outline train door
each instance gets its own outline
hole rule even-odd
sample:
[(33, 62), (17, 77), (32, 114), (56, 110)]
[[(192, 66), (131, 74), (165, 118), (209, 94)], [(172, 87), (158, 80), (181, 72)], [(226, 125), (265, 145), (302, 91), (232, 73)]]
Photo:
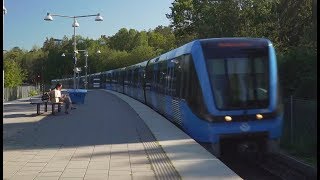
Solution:
[(119, 70), (119, 74), (120, 80), (119, 79), (120, 91), (122, 93), (124, 93), (124, 69), (123, 68)]
[(153, 63), (152, 65), (150, 61), (149, 61), (146, 67), (145, 78), (144, 77), (145, 82), (144, 86), (145, 94), (145, 101), (147, 105), (152, 106), (151, 94), (153, 83)]
[(151, 92), (152, 106), (157, 109), (158, 109), (157, 103), (158, 105), (157, 101), (158, 97), (157, 99), (160, 89), (159, 84), (160, 72), (158, 63), (154, 63), (153, 66), (153, 87)]
[(158, 77), (159, 79), (159, 88), (158, 99), (158, 103), (159, 109), (162, 114), (165, 114), (166, 99), (166, 95), (165, 93), (167, 89), (166, 87), (167, 71), (167, 61), (161, 61), (159, 64), (160, 76)]
[(138, 75), (137, 79), (138, 77), (137, 88), (137, 95), (139, 100), (143, 102), (143, 91), (144, 75), (144, 71), (143, 67), (139, 67), (141, 68), (138, 68)]
[(167, 71), (166, 86), (166, 93), (168, 96), (172, 96), (172, 79), (174, 76), (174, 64), (170, 62), (171, 63), (168, 63)]
[(172, 119), (172, 102), (173, 98), (172, 93), (172, 82), (174, 75), (174, 63), (169, 60), (167, 66), (166, 86), (166, 92), (165, 90), (166, 97), (165, 108), (166, 114), (171, 121)]

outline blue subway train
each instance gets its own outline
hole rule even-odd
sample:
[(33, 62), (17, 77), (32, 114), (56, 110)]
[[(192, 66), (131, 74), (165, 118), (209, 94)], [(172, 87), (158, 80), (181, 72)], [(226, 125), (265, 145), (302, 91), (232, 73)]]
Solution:
[(220, 155), (220, 146), (222, 141), (233, 140), (240, 145), (260, 144), (268, 151), (276, 151), (282, 131), (283, 112), (280, 94), (275, 50), (272, 44), (268, 39), (260, 38), (213, 38), (196, 40), (152, 59), (127, 67), (101, 72), (101, 88), (123, 93), (146, 104), (164, 116), (179, 127), (198, 142), (211, 143), (216, 155)]

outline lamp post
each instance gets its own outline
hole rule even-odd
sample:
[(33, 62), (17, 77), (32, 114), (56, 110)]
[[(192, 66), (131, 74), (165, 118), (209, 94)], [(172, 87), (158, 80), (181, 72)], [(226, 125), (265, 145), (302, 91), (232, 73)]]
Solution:
[(85, 51), (85, 56), (84, 54), (85, 58), (85, 89), (87, 89), (88, 82), (87, 77), (87, 68), (88, 66), (87, 61), (88, 55), (88, 51)]
[[(7, 10), (4, 5), (4, 0), (3, 1), (3, 33), (4, 31), (4, 16), (7, 12)], [(4, 99), (4, 69), (3, 71), (3, 101)], [(5, 52), (5, 50), (2, 51)]]
[[(85, 60), (85, 89), (87, 89), (88, 80), (87, 77), (87, 71), (88, 65), (87, 61), (88, 57), (88, 50), (77, 50), (76, 54), (77, 53), (80, 52), (84, 52)], [(99, 50), (96, 52), (99, 54), (102, 52)]]
[(44, 20), (49, 21), (53, 21), (53, 16), (61, 17), (72, 18), (73, 18), (73, 22), (72, 26), (74, 29), (74, 33), (73, 37), (74, 41), (74, 70), (73, 68), (74, 74), (74, 78), (73, 85), (75, 90), (76, 86), (76, 62), (77, 64), (76, 57), (76, 50), (77, 52), (76, 45), (76, 37), (75, 28), (80, 26), (76, 19), (78, 18), (87, 17), (96, 16), (95, 21), (103, 21), (103, 19), (100, 15), (100, 13), (92, 15), (74, 16), (69, 16), (54, 14), (47, 13), (47, 14), (44, 19)]

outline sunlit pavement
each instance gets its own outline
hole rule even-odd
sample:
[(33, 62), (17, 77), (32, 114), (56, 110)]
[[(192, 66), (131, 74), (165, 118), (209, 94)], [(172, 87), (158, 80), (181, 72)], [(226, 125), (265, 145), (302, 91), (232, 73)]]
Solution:
[(49, 111), (39, 116), (35, 116), (37, 106), (29, 104), (28, 99), (11, 102), (4, 104), (3, 135), (3, 179), (19, 179), (23, 180), (32, 179), (140, 179), (155, 179), (155, 175), (152, 169), (143, 145), (139, 139), (139, 135), (136, 130), (141, 120), (129, 106), (115, 96), (102, 91), (92, 91), (86, 97), (85, 104), (77, 105), (77, 110), (72, 110), (70, 114), (64, 114), (63, 110), (55, 116), (51, 115)]
[(3, 124), (4, 144), (3, 179), (107, 179), (241, 179), (240, 177), (186, 134), (163, 117), (145, 105), (129, 97), (119, 93), (102, 90), (92, 90), (86, 95), (84, 104), (78, 104), (76, 110), (72, 110), (70, 114), (64, 114), (63, 110), (54, 117), (50, 111), (36, 117), (36, 107), (29, 104), (28, 100), (15, 101), (4, 104), (4, 117)]

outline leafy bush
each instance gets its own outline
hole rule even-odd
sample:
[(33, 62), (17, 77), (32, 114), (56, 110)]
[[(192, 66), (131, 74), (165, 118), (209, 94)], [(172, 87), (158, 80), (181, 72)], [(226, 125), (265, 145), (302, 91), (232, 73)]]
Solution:
[(29, 96), (35, 96), (39, 94), (39, 92), (35, 90), (31, 90), (28, 92)]
[(316, 51), (308, 48), (302, 47), (297, 47), (291, 49), (284, 53), (280, 53), (278, 56), (279, 77), (283, 92), (285, 98), (286, 97), (291, 95), (295, 95), (296, 97), (312, 99), (316, 99), (317, 95), (316, 89), (317, 79), (317, 56)]

